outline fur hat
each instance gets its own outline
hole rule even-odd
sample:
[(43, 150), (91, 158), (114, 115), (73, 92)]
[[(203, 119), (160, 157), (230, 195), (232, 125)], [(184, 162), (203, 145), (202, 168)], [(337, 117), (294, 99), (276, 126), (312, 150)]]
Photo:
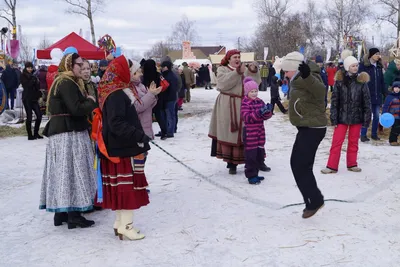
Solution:
[(131, 72), (134, 73), (139, 69), (141, 68), (141, 67), (140, 63), (134, 60), (131, 60), (132, 63)]
[(368, 55), (368, 59), (375, 55), (376, 53), (380, 53), (379, 49), (377, 48), (370, 48), (369, 51)]
[(295, 51), (288, 54), (284, 57), (282, 62), (281, 69), (284, 71), (297, 71), (299, 66), (304, 60), (304, 55), (299, 52)]
[(347, 57), (344, 61), (344, 67), (346, 71), (349, 71), (349, 67), (354, 64), (358, 64), (358, 60), (354, 57), (352, 56)]
[(352, 56), (353, 56), (353, 51), (346, 49), (342, 51), (341, 54), (341, 59), (344, 61), (347, 57)]
[(323, 63), (323, 59), (322, 56), (318, 55), (317, 55), (315, 59), (315, 62), (318, 63)]
[(255, 90), (254, 89), (258, 91), (258, 84), (250, 77), (246, 77), (243, 82), (244, 86), (244, 90), (245, 96), (248, 96), (248, 94), (251, 90)]

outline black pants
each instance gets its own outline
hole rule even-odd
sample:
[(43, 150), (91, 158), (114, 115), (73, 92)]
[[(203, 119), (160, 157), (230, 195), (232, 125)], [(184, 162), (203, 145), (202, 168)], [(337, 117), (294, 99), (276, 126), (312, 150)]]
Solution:
[(298, 131), (295, 142), (293, 146), (291, 157), (291, 168), (298, 187), (303, 197), (307, 209), (316, 209), (322, 204), (324, 200), (323, 196), (317, 186), (317, 182), (313, 173), (313, 169), (316, 152), (320, 143), (326, 135), (326, 128), (319, 128), (297, 127)]
[[(41, 114), (39, 105), (38, 101), (35, 101), (23, 100), (23, 104), (26, 112), (27, 117), (26, 122), (26, 129), (29, 137), (33, 136), (34, 135), (38, 135), (39, 133), (40, 124), (42, 119), (42, 114)], [(32, 134), (31, 123), (32, 125), (32, 115), (33, 115), (32, 111), (36, 114), (36, 118), (33, 135)]]
[(283, 114), (284, 112), (285, 114), (286, 110), (282, 104), (279, 98), (271, 98), (272, 112), (274, 111), (275, 103)]
[(165, 105), (163, 101), (159, 99), (156, 105), (153, 109), (153, 112), (158, 123), (161, 131), (162, 136), (166, 136), (167, 132), (167, 126), (165, 110)]
[(389, 137), (389, 141), (390, 143), (395, 142), (399, 141), (398, 140), (398, 136), (400, 133), (400, 120), (398, 119), (396, 119), (391, 129), (390, 135)]
[(175, 124), (174, 133), (177, 133), (178, 117), (178, 112), (179, 108), (178, 103), (177, 101), (175, 104), (175, 113), (176, 119)]

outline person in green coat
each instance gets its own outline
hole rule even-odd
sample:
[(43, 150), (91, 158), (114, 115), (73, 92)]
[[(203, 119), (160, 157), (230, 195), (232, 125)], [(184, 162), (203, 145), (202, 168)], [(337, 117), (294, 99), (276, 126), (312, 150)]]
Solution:
[(394, 82), (396, 78), (400, 78), (400, 59), (398, 59), (396, 58), (390, 62), (387, 69), (384, 74), (384, 80), (386, 88), (386, 91), (392, 84)]
[(317, 186), (316, 180), (313, 172), (313, 168), (316, 152), (320, 143), (325, 136), (326, 132), (327, 119), (325, 113), (325, 86), (320, 76), (320, 69), (314, 62), (305, 63), (303, 54), (297, 52), (293, 52), (286, 55), (282, 62), (282, 69), (285, 73), (285, 76), (291, 79), (290, 86), (291, 87), (289, 105), (289, 119), (293, 126), (297, 127), (298, 131), (293, 148), (290, 162), (292, 171), (298, 187), (303, 197), (306, 206), (302, 216), (304, 219), (313, 216), (324, 204), (324, 198)]

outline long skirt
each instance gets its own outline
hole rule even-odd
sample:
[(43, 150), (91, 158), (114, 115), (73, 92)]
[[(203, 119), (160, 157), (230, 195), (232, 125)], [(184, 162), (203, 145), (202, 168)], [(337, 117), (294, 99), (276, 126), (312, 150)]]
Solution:
[(145, 158), (144, 153), (142, 155), (135, 157), (120, 158), (120, 162), (116, 164), (106, 159), (101, 159), (100, 165), (102, 174), (103, 186), (103, 200), (102, 207), (106, 209), (119, 210), (133, 210), (149, 204), (149, 198), (146, 189), (148, 185), (144, 172)]
[(228, 163), (235, 164), (245, 164), (244, 146), (243, 144), (235, 146), (224, 143), (222, 143), (218, 140), (212, 139), (211, 156), (214, 157), (221, 159), (226, 162)]
[(89, 136), (87, 131), (81, 131), (79, 132), (70, 132), (58, 134), (50, 136), (46, 149), (46, 157), (42, 183), (40, 201), (40, 209), (45, 209), (50, 212), (84, 211), (92, 209), (93, 201), (96, 190), (96, 173), (93, 165), (94, 161), (94, 157)]

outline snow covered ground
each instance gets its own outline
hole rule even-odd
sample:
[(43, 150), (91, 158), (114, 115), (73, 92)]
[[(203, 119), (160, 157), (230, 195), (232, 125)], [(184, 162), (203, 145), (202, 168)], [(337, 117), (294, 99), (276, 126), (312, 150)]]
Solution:
[[(151, 204), (136, 212), (135, 224), (147, 237), (141, 241), (120, 241), (113, 235), (112, 226), (114, 215), (109, 211), (102, 211), (89, 214), (87, 218), (95, 220), (96, 224), (93, 228), (68, 230), (66, 226), (53, 227), (53, 214), (38, 210), (38, 205), (44, 160), (46, 140), (28, 141), (23, 137), (0, 139), (0, 211), (0, 266), (213, 266), (372, 266), (399, 266), (400, 250), (399, 160), (400, 148), (387, 146), (387, 141), (360, 144), (359, 163), (363, 173), (347, 172), (343, 153), (339, 173), (332, 175), (321, 175), (320, 170), (326, 166), (332, 133), (330, 128), (317, 154), (315, 172), (320, 187), (326, 199), (339, 199), (353, 202), (346, 203), (327, 201), (325, 207), (312, 218), (305, 220), (301, 218), (303, 206), (281, 207), (303, 201), (290, 171), (289, 159), (296, 132), (286, 116), (278, 112), (266, 124), (267, 141), (266, 145), (267, 157), (266, 162), (273, 170), (265, 174), (266, 180), (257, 186), (249, 185), (244, 176), (243, 166), (239, 167), (237, 176), (230, 176), (222, 161), (209, 156), (211, 141), (207, 136), (210, 115), (217, 92), (213, 90), (192, 89), (192, 102), (184, 105), (185, 118), (180, 119), (176, 138), (164, 141), (156, 140), (159, 145), (189, 166), (207, 177), (207, 179), (197, 176), (153, 145), (150, 152), (146, 171), (151, 191)], [(268, 102), (270, 92), (260, 92), (261, 97)]]

